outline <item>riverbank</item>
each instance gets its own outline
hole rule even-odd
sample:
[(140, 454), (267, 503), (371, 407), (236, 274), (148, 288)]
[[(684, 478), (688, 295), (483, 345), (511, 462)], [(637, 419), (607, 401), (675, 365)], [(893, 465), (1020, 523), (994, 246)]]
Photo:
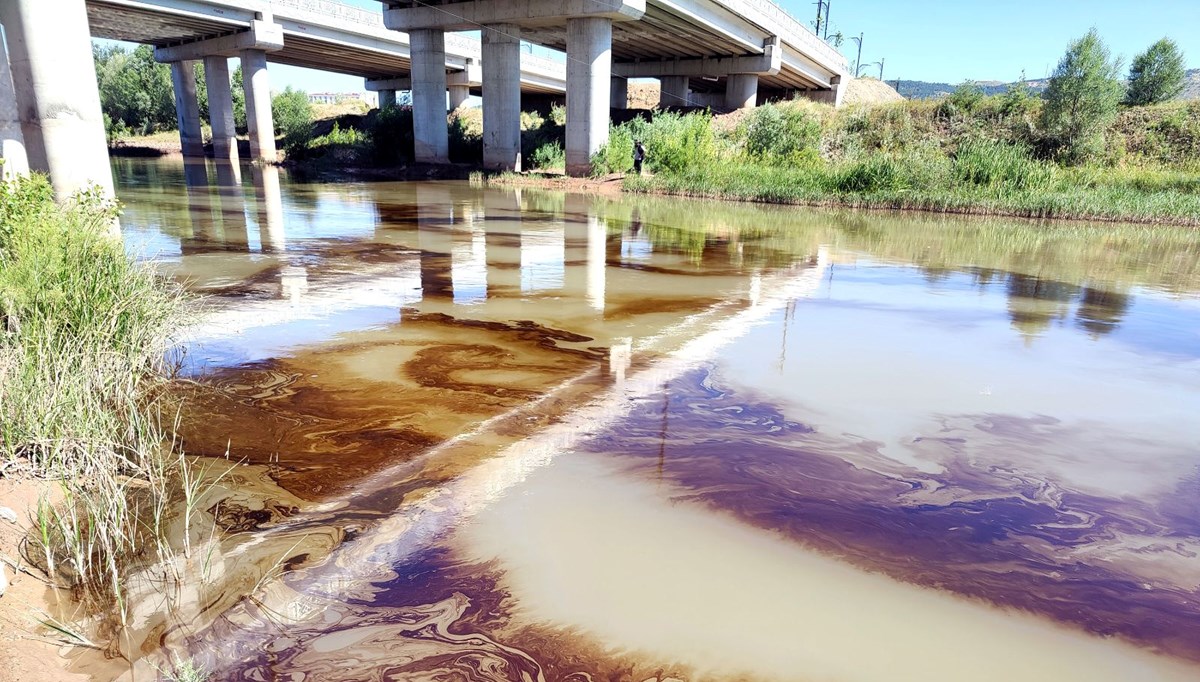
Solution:
[[(44, 641), (72, 647), (87, 642), (68, 633), (73, 628), (105, 646), (117, 637), (128, 616), (130, 590), (138, 588), (127, 576), (135, 564), (168, 562), (188, 548), (187, 517), (202, 491), (197, 475), (176, 445), (171, 425), (180, 407), (167, 389), (174, 370), (171, 349), (190, 307), (178, 288), (130, 260), (112, 229), (118, 206), (98, 193), (84, 192), (62, 203), (54, 201), (48, 180), (36, 175), (0, 185), (0, 484), (0, 506), (10, 506), (17, 520), (0, 539), (7, 564), (20, 564), (25, 572), (13, 578), (14, 592), (4, 596), (6, 621), (21, 611), (27, 616), (24, 625), (11, 625), (5, 636), (18, 637), (11, 656), (38, 660)], [(71, 622), (53, 627), (51, 617)]]

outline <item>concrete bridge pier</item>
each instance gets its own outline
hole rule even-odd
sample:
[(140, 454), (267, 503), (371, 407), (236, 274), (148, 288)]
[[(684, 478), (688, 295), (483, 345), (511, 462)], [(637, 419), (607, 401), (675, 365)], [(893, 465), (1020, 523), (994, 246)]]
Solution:
[(628, 109), (628, 79), (617, 76), (612, 76), (610, 80), (610, 107), (613, 109)]
[(483, 162), (485, 167), (493, 170), (520, 171), (522, 167), (520, 141), (521, 94), (520, 89), (520, 27), (512, 24), (492, 24), (484, 27), (482, 35), (483, 141)]
[[(94, 183), (107, 195), (113, 197), (113, 186), (97, 83), (94, 74), (87, 12), (83, 0), (48, 2), (44, 0), (2, 0), (0, 4), (0, 21), (5, 31), (15, 102), (29, 168), (49, 174), (56, 197), (64, 199)], [(14, 148), (11, 125), (4, 141), (5, 153)]]
[(689, 102), (689, 84), (690, 78), (686, 76), (660, 76), (660, 97), (659, 106), (664, 108), (674, 106), (687, 106)]
[(474, 58), (468, 58), (465, 70), (448, 74), (447, 79), (449, 110), (454, 111), (464, 106), (469, 99), (471, 87), (478, 87), (482, 85), (482, 73), (480, 64)]
[(205, 58), (205, 74), (214, 157), (218, 163), (228, 163), (240, 184), (239, 155), (236, 134), (228, 59), (224, 56), (210, 56)]
[(8, 181), (29, 174), (28, 158), (25, 149), (24, 141), (8, 57), (4, 42), (0, 39), (0, 164), (0, 180)]
[(757, 102), (759, 76), (755, 73), (747, 73), (745, 74), (731, 74), (727, 77), (725, 97), (725, 106), (730, 109), (754, 108)]
[(612, 20), (607, 17), (573, 17), (567, 19), (566, 158), (566, 172), (572, 176), (585, 176), (591, 173), (591, 157), (608, 140), (612, 60), (611, 56)]
[(450, 111), (454, 111), (464, 106), (469, 99), (470, 95), (470, 87), (466, 85), (448, 85), (448, 102)]
[(446, 111), (446, 91), (447, 87), (444, 31), (437, 29), (417, 29), (409, 33), (411, 47), (412, 81), (411, 89), (414, 132), (415, 161), (427, 163), (448, 163), (448, 129)]
[(199, 158), (204, 157), (202, 130), (195, 79), (195, 60), (176, 61), (170, 64), (177, 118), (178, 129), (180, 134), (182, 153), (184, 157)]
[(378, 108), (381, 110), (395, 106), (397, 101), (397, 91), (393, 89), (385, 89), (378, 91)]
[(249, 49), (241, 52), (241, 59), (248, 131), (252, 158), (265, 163), (276, 163), (277, 155), (270, 87), (265, 51)]

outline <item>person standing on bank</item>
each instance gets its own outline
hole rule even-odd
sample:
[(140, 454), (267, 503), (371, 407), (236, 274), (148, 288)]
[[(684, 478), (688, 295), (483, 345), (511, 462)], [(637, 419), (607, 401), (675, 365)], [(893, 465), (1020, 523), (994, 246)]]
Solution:
[(642, 168), (645, 157), (645, 149), (641, 141), (639, 140), (634, 142), (633, 157), (633, 164), (634, 170), (638, 175), (642, 175)]

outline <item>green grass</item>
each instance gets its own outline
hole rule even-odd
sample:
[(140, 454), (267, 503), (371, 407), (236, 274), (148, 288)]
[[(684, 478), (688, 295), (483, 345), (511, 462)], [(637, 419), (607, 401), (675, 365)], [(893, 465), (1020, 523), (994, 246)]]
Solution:
[(1107, 173), (1084, 169), (1049, 172), (1035, 180), (1037, 187), (1023, 188), (1030, 175), (1008, 180), (977, 182), (974, 175), (927, 184), (920, 177), (926, 170), (932, 177), (943, 177), (941, 170), (924, 167), (914, 159), (896, 160), (881, 154), (857, 161), (792, 167), (766, 166), (747, 162), (719, 164), (705, 169), (626, 178), (623, 186), (628, 191), (789, 204), (836, 205), (864, 208), (908, 209), (956, 213), (1054, 219), (1081, 219), (1128, 222), (1200, 225), (1200, 196), (1197, 179), (1178, 171), (1126, 169)]
[(712, 136), (702, 134), (701, 125), (711, 121), (706, 115), (663, 115), (650, 122), (636, 121), (613, 127), (609, 144), (596, 155), (595, 166), (601, 172), (625, 171), (627, 150), (636, 137), (650, 140), (647, 163), (652, 175), (627, 178), (623, 187), (630, 191), (789, 204), (831, 205), (1025, 217), (1200, 225), (1200, 167), (1193, 152), (1200, 132), (1200, 107), (1165, 105), (1127, 110), (1108, 133), (1109, 152), (1082, 165), (1063, 165), (1044, 159), (1044, 134), (1035, 127), (1040, 100), (1030, 100), (1017, 107), (1002, 96), (983, 97), (969, 107), (951, 102), (908, 102), (838, 109), (801, 101), (757, 108), (732, 129), (723, 129), (719, 120), (712, 123)]
[(36, 513), (36, 542), (46, 571), (77, 590), (77, 596), (114, 599), (123, 614), (122, 577), (125, 563), (152, 550), (162, 554), (170, 544), (163, 534), (171, 502), (185, 497), (188, 465), (169, 439), (175, 411), (165, 397), (165, 387), (172, 370), (169, 354), (172, 336), (185, 320), (186, 305), (181, 293), (130, 261), (111, 230), (117, 209), (95, 193), (85, 193), (62, 205), (54, 203), (47, 180), (36, 175), (14, 184), (0, 184), (0, 459), (7, 469), (59, 481), (62, 503), (43, 500)]

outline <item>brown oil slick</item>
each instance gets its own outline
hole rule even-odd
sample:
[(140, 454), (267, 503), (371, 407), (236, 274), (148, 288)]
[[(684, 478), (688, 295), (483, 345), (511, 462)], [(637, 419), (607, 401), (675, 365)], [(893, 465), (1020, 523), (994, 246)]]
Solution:
[[(1200, 239), (1164, 230), (1141, 246), (1114, 232), (1056, 233), (1054, 227), (740, 206), (649, 198), (604, 198), (479, 190), (455, 183), (284, 185), (285, 231), (261, 194), (240, 219), (224, 193), (205, 206), (156, 195), (152, 182), (129, 191), (127, 223), (166, 244), (161, 272), (210, 297), (192, 352), (213, 357), (180, 380), (185, 450), (229, 469), (199, 506), (214, 529), (176, 613), (160, 613), (151, 594), (139, 597), (129, 637), (139, 680), (172, 654), (190, 655), (217, 681), (584, 680), (1007, 681), (1192, 680), (1200, 674), (1199, 476), (1161, 466), (1176, 488), (1138, 496), (1126, 487), (1078, 484), (1036, 459), (1049, 442), (1076, 453), (1097, 442), (1129, 443), (1139, 455), (1186, 467), (1188, 455), (1165, 450), (1151, 420), (1084, 421), (1052, 397), (1030, 405), (954, 397), (977, 377), (957, 362), (962, 349), (935, 339), (932, 330), (1013, 341), (1019, 362), (1103, 347), (1108, 371), (1142, 368), (1154, 376), (1122, 379), (1131, 394), (1187, 402), (1188, 373), (1200, 353), (1176, 319), (1200, 320), (1191, 303), (1200, 287)], [(788, 374), (792, 338), (828, 334), (836, 347), (805, 360), (837, 367)], [(943, 355), (944, 376), (903, 375), (923, 343)], [(895, 417), (901, 406), (928, 420), (917, 429)], [(125, 175), (164, 173), (164, 168), (134, 166)], [(925, 392), (894, 387), (896, 382), (926, 382)]]

